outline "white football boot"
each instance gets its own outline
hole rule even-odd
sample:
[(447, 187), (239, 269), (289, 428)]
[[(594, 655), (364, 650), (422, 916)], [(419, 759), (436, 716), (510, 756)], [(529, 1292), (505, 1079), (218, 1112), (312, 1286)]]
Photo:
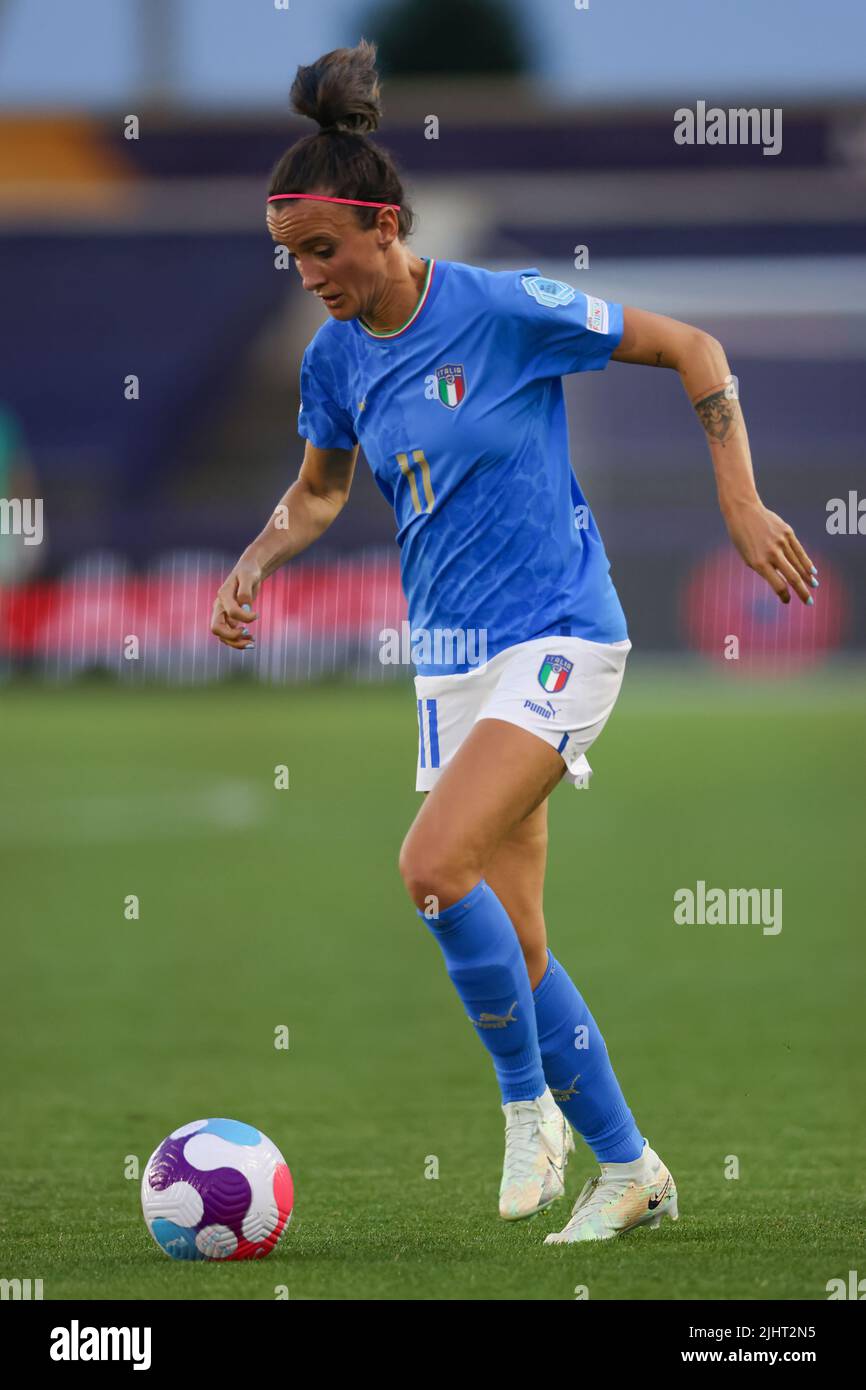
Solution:
[(516, 1220), (529, 1217), (542, 1210), (564, 1194), (564, 1180), (568, 1153), (574, 1149), (574, 1140), (570, 1125), (546, 1088), (543, 1094), (534, 1100), (504, 1103), (502, 1107), (506, 1122), (505, 1158), (499, 1197), (499, 1215), (506, 1220)]
[(601, 1163), (601, 1174), (587, 1181), (575, 1202), (570, 1219), (561, 1232), (548, 1234), (544, 1243), (552, 1245), (608, 1239), (642, 1225), (658, 1227), (664, 1214), (678, 1220), (678, 1201), (676, 1185), (670, 1171), (646, 1141), (640, 1158), (630, 1163)]

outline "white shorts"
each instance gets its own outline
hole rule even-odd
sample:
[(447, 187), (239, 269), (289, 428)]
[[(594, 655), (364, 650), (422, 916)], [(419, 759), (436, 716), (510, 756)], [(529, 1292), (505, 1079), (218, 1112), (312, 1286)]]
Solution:
[(584, 754), (601, 732), (617, 700), (631, 643), (627, 640), (608, 644), (571, 637), (536, 638), (503, 650), (484, 665), (463, 674), (415, 677), (419, 733), (416, 791), (430, 791), (476, 721), (492, 718), (508, 721), (537, 735), (559, 751), (567, 768), (564, 779), (579, 787), (587, 786), (591, 770)]

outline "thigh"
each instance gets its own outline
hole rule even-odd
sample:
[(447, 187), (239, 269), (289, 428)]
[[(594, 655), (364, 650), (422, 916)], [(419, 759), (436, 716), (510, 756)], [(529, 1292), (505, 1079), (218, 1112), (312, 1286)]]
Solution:
[(485, 718), (476, 723), (444, 770), (418, 813), (404, 845), (404, 870), (423, 897), (422, 888), (438, 897), (443, 907), (465, 895), (484, 874), (502, 844), (546, 799), (562, 777), (566, 765), (555, 749), (527, 730), (495, 718)]

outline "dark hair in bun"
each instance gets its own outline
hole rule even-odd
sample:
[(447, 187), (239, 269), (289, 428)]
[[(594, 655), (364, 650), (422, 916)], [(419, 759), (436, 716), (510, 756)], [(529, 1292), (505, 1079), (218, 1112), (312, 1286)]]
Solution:
[[(286, 151), (272, 172), (268, 194), (323, 192), (331, 196), (399, 204), (399, 233), (402, 238), (410, 234), (415, 216), (407, 205), (402, 182), (392, 157), (367, 136), (378, 128), (382, 113), (375, 44), (362, 39), (355, 48), (333, 49), (308, 66), (299, 66), (290, 94), (291, 105), (298, 114), (312, 118), (319, 124), (318, 132), (301, 138)], [(352, 210), (363, 227), (374, 226), (378, 212), (376, 208), (356, 207)]]

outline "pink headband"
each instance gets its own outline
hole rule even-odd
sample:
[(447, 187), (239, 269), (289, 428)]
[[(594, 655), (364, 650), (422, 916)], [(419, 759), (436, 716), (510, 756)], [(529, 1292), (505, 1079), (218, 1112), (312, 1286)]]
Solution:
[(271, 195), (267, 198), (268, 203), (278, 200), (296, 198), (321, 200), (335, 203), (382, 208), (392, 207), (399, 211), (401, 206), (396, 204), (327, 196), (307, 193), (285, 193), (287, 194)]

